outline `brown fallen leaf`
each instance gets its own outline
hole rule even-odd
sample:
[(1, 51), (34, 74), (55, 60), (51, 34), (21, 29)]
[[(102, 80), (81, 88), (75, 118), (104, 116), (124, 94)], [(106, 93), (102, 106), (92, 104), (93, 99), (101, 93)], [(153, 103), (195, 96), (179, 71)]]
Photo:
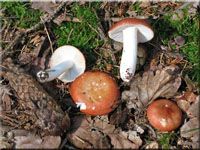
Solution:
[(72, 128), (71, 132), (68, 133), (67, 137), (69, 141), (77, 147), (79, 148), (88, 149), (94, 148), (97, 149), (101, 149), (105, 148), (107, 149), (111, 148), (108, 138), (105, 136), (104, 136), (102, 132), (93, 128), (87, 119), (87, 117), (81, 116), (77, 116), (79, 117), (75, 117), (72, 121)]
[(57, 5), (58, 7), (58, 4), (56, 4), (51, 1), (39, 1), (31, 0), (32, 4), (32, 6), (31, 6), (33, 9), (37, 9), (41, 12), (46, 12), (50, 15), (53, 14), (53, 13), (56, 8)]
[(197, 149), (200, 148), (198, 143), (200, 142), (199, 139), (199, 130), (200, 132), (199, 125), (199, 118), (196, 117), (191, 119), (187, 122), (180, 128), (181, 136), (182, 137), (190, 139), (192, 139), (193, 144), (192, 146)]
[(36, 149), (34, 148), (41, 149), (54, 149), (59, 148), (59, 146), (61, 142), (61, 137), (59, 136), (47, 136), (41, 137), (37, 135), (33, 134), (30, 132), (29, 131), (28, 135), (20, 136), (16, 136), (14, 137), (15, 141), (15, 148), (20, 149), (25, 149), (23, 148), (29, 149), (31, 148), (34, 149), (32, 148)]
[(111, 134), (110, 132), (109, 136), (111, 140), (111, 142), (113, 146), (114, 149), (138, 149), (139, 147), (139, 145), (137, 145), (132, 142), (126, 138), (124, 137), (120, 134)]
[(107, 115), (103, 116), (92, 117), (81, 116), (83, 117), (75, 117), (72, 121), (72, 125), (73, 129), (72, 130), (67, 136), (68, 140), (77, 147), (80, 148), (90, 148), (102, 149), (117, 148), (125, 149), (128, 148), (133, 148), (131, 149), (138, 148), (142, 143), (142, 141), (138, 135), (137, 137), (136, 131), (121, 131), (121, 129), (116, 127), (110, 123)]
[(184, 78), (185, 81), (187, 86), (188, 91), (190, 92), (194, 91), (193, 92), (197, 90), (196, 87), (195, 83), (191, 80), (187, 74), (186, 74)]
[(124, 124), (128, 117), (128, 109), (127, 111), (126, 107), (122, 107), (122, 105), (119, 105), (119, 106), (113, 114), (111, 114), (110, 119), (110, 123), (116, 125), (116, 126), (120, 126)]
[(191, 105), (187, 111), (186, 112), (189, 118), (198, 117), (199, 119), (199, 96), (198, 96), (196, 101), (193, 103)]
[(187, 112), (188, 108), (189, 110), (190, 104), (187, 100), (179, 100), (177, 103), (177, 104), (179, 107), (180, 108), (185, 112)]
[[(194, 107), (198, 107), (196, 105), (197, 102), (198, 104), (197, 100), (198, 102), (198, 96), (192, 92), (187, 92), (183, 91), (183, 94), (177, 96), (173, 99), (177, 102), (177, 104), (184, 112), (188, 113), (189, 116), (192, 117), (193, 111), (193, 109), (196, 114), (197, 114), (197, 108)], [(192, 104), (193, 103), (194, 103), (196, 104)], [(192, 105), (192, 107), (190, 106)]]
[(13, 148), (13, 144), (12, 143), (8, 143), (10, 142), (4, 137), (0, 135), (0, 149), (12, 149)]
[(174, 65), (171, 65), (164, 68), (155, 70), (155, 71), (145, 71), (141, 77), (139, 74), (136, 74), (131, 83), (130, 90), (123, 91), (122, 94), (122, 100), (126, 101), (127, 102), (127, 106), (129, 109), (132, 108), (136, 109), (137, 108), (141, 109), (145, 107), (154, 100), (158, 98), (158, 97), (169, 98), (173, 97), (175, 95), (181, 84), (181, 77), (179, 76), (178, 67)]
[(183, 91), (183, 94), (176, 96), (174, 100), (178, 102), (180, 100), (185, 100), (189, 102), (189, 103), (194, 102), (197, 100), (197, 95), (192, 92), (189, 92)]

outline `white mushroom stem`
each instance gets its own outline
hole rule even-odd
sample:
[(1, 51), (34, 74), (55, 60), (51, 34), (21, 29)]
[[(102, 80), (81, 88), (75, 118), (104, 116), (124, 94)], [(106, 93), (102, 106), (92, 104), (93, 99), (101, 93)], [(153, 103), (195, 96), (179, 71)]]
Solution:
[(54, 67), (51, 68), (44, 71), (39, 71), (37, 74), (37, 76), (40, 82), (43, 82), (41, 83), (51, 81), (60, 76), (62, 73), (67, 72), (73, 67), (74, 63), (70, 61), (65, 61), (59, 64)]
[(123, 30), (123, 49), (121, 61), (120, 68), (120, 75), (123, 81), (128, 82), (131, 80), (134, 75), (136, 69), (137, 55), (138, 37), (137, 32), (138, 34), (137, 28), (135, 27), (130, 27)]

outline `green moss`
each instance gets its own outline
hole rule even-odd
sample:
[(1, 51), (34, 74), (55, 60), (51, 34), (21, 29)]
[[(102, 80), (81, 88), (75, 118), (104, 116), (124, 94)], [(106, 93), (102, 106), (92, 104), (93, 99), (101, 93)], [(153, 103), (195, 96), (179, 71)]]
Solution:
[(26, 2), (22, 2), (16, 1), (17, 2), (11, 1), (12, 2), (6, 1), (8, 2), (1, 2), (1, 8), (5, 8), (5, 10), (3, 12), (5, 18), (10, 18), (6, 20), (13, 26), (17, 26), (23, 28), (29, 28), (35, 25), (36, 24), (40, 21), (40, 16), (43, 14), (36, 10), (32, 9), (31, 7), (31, 3)]
[[(152, 23), (152, 25), (155, 31), (155, 35), (162, 38), (158, 40), (162, 40), (165, 46), (166, 45), (167, 46), (170, 40), (175, 38), (176, 36), (180, 36), (184, 37), (186, 42), (185, 45), (181, 46), (179, 50), (187, 56), (186, 60), (187, 59), (191, 67), (191, 69), (186, 69), (184, 73), (189, 74), (192, 80), (197, 82), (200, 81), (199, 71), (200, 73), (199, 64), (198, 45), (199, 36), (198, 19), (198, 15), (197, 13), (192, 16), (188, 12), (189, 8), (183, 9), (184, 13), (184, 17), (179, 19), (180, 20), (172, 20), (171, 17), (174, 13), (169, 14), (168, 16), (164, 16), (163, 20), (160, 18)], [(174, 45), (170, 45), (170, 46), (172, 50), (176, 50), (176, 46)]]
[[(91, 8), (87, 7), (85, 8), (77, 3), (74, 3), (71, 7), (73, 15), (73, 16), (78, 18), (83, 21), (81, 23), (69, 22), (64, 22), (59, 26), (55, 25), (54, 27), (54, 31), (56, 35), (58, 40), (57, 41), (59, 47), (66, 44), (75, 46), (76, 47), (80, 49), (84, 54), (86, 58), (88, 64), (94, 63), (94, 61), (97, 57), (93, 50), (97, 47), (102, 46), (103, 42), (99, 35), (96, 31), (98, 31), (97, 29), (99, 21), (96, 17)], [(98, 3), (92, 3), (92, 7), (96, 7), (100, 4)]]

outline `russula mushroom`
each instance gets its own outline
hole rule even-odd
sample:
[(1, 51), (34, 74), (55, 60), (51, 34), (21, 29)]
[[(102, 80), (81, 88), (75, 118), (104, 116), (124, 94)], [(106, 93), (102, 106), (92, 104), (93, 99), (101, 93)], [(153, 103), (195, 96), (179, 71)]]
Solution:
[(153, 102), (148, 106), (147, 111), (147, 115), (148, 119), (152, 126), (161, 131), (171, 131), (179, 127), (182, 121), (182, 113), (180, 108), (173, 102), (169, 100), (165, 99), (161, 99)]
[(46, 82), (54, 80), (56, 78), (57, 78), (66, 83), (68, 82), (72, 82), (73, 81), (85, 71), (86, 65), (85, 59), (83, 54), (75, 47), (68, 45), (64, 45), (66, 46), (62, 46), (55, 50), (55, 51), (51, 57), (49, 63), (49, 69), (48, 69), (44, 71), (39, 71), (37, 74), (38, 80), (43, 83), (44, 82)]
[(80, 111), (88, 115), (94, 116), (99, 115), (104, 115), (114, 110), (114, 109), (117, 105), (120, 94), (119, 88), (115, 80), (110, 76), (106, 73), (95, 71), (97, 72), (87, 72), (75, 79), (71, 86), (70, 91), (72, 98), (77, 105), (79, 108), (80, 106)]
[(134, 75), (136, 69), (137, 55), (137, 51), (138, 43), (142, 43), (146, 42), (150, 40), (154, 37), (154, 33), (152, 28), (149, 24), (142, 20), (133, 18), (128, 18), (120, 21), (115, 24), (109, 29), (108, 34), (110, 38), (116, 41), (124, 43), (123, 44), (123, 49), (120, 67), (120, 77), (121, 77), (123, 81), (128, 82), (131, 80)]

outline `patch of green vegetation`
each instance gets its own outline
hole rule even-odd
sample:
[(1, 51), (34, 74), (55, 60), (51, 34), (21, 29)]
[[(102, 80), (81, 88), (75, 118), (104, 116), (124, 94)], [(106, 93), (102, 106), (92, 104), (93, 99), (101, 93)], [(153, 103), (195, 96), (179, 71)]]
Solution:
[(140, 8), (140, 4), (142, 4), (142, 1), (139, 1), (130, 6), (130, 10), (132, 11), (136, 11), (138, 14), (139, 16), (141, 14), (143, 10)]
[(162, 145), (162, 149), (170, 149), (172, 145), (173, 141), (175, 141), (176, 137), (177, 139), (176, 133), (158, 133), (160, 137), (158, 140), (159, 144)]
[[(99, 21), (90, 7), (82, 7), (84, 6), (77, 4), (79, 3), (74, 3), (71, 7), (73, 15), (73, 17), (76, 17), (82, 21), (80, 23), (70, 22), (64, 22), (59, 26), (55, 25), (54, 27), (54, 31), (58, 39), (57, 42), (59, 47), (66, 44), (75, 46), (81, 50), (85, 56), (88, 64), (91, 65), (91, 64), (97, 57), (93, 50), (97, 47), (101, 46), (103, 43), (102, 39), (100, 37), (97, 29)], [(98, 7), (99, 3), (91, 3), (92, 7), (94, 8)]]
[(6, 1), (8, 2), (1, 2), (1, 8), (6, 9), (3, 12), (5, 18), (10, 18), (8, 19), (7, 19), (9, 24), (12, 26), (17, 26), (23, 28), (29, 28), (33, 26), (39, 22), (40, 20), (40, 16), (42, 16), (42, 13), (41, 13), (37, 10), (32, 9), (31, 7), (31, 3), (29, 2), (25, 2), (15, 1), (17, 2), (11, 1), (12, 2)]
[[(198, 46), (199, 38), (198, 17), (198, 13), (194, 12), (194, 14), (192, 14), (188, 12), (189, 8), (185, 8), (183, 11), (184, 17), (179, 19), (180, 20), (173, 20), (172, 17), (173, 13), (170, 14), (162, 19), (160, 18), (152, 23), (152, 25), (155, 31), (155, 35), (157, 35), (157, 37), (161, 37), (163, 44), (167, 46), (170, 41), (171, 40), (178, 36), (181, 36), (185, 38), (186, 43), (182, 46), (179, 47), (179, 51), (180, 51), (186, 55), (190, 66), (193, 66), (189, 69), (187, 71), (186, 69), (184, 73), (188, 74), (192, 80), (196, 82), (200, 81), (200, 75), (199, 77), (200, 68), (199, 63)], [(176, 50), (176, 46), (172, 44), (173, 45), (170, 45), (172, 50)]]

